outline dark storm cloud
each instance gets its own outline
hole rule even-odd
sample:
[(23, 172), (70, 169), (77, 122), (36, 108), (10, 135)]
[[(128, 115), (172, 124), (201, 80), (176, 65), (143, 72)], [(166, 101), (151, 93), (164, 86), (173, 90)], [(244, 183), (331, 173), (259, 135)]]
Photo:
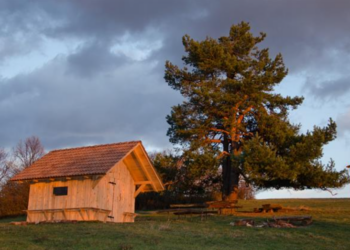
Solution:
[(44, 1), (36, 1), (8, 0), (1, 0), (0, 5), (0, 64), (9, 57), (19, 55), (24, 55), (38, 49), (42, 43), (43, 33), (45, 30), (50, 29), (57, 24), (56, 19), (52, 19), (52, 13), (47, 12), (46, 9), (47, 3)]
[[(157, 0), (141, 1), (132, 0), (126, 1), (95, 0), (77, 1), (60, 1), (36, 0), (31, 4), (3, 6), (5, 16), (11, 16), (10, 20), (3, 19), (12, 24), (10, 29), (31, 30), (36, 27), (37, 31), (43, 34), (61, 39), (68, 36), (88, 39), (92, 37), (103, 40), (122, 35), (126, 32), (137, 33), (143, 33), (146, 28), (152, 27), (158, 30), (167, 41), (174, 41), (173, 46), (164, 46), (164, 50), (172, 50), (176, 45), (175, 52), (181, 47), (180, 40), (181, 36), (187, 33), (198, 39), (203, 39), (207, 35), (215, 37), (226, 35), (231, 24), (245, 20), (251, 23), (253, 30), (257, 33), (261, 31), (267, 32), (268, 36), (265, 44), (275, 53), (280, 51), (285, 55), (287, 63), (290, 67), (302, 68), (308, 65), (316, 65), (315, 61), (321, 57), (328, 57), (328, 50), (349, 48), (350, 42), (344, 34), (350, 25), (350, 18), (348, 14), (350, 2), (345, 0), (330, 1), (326, 0), (294, 1), (267, 0), (257, 1), (235, 1), (223, 0), (214, 2), (209, 0), (193, 1), (161, 1)], [(19, 15), (25, 15), (21, 19)], [(13, 1), (4, 1), (10, 3)]]
[(103, 72), (108, 72), (113, 70), (118, 67), (124, 63), (128, 62), (128, 58), (122, 55), (116, 55), (112, 53), (109, 49), (109, 45), (104, 43), (93, 41), (95, 42), (89, 42), (77, 48), (77, 51), (69, 55), (67, 61), (67, 68), (69, 73), (77, 74), (83, 77), (90, 77), (96, 74)]
[[(80, 44), (75, 49), (57, 57), (34, 71), (0, 81), (0, 117), (1, 123), (0, 140), (4, 146), (12, 145), (18, 140), (32, 134), (38, 134), (49, 148), (137, 139), (143, 139), (155, 147), (167, 147), (165, 116), (170, 112), (171, 106), (181, 101), (180, 97), (164, 83), (163, 76), (165, 59), (179, 64), (184, 53), (180, 38), (186, 33), (199, 40), (209, 36), (216, 38), (228, 34), (230, 26), (243, 20), (250, 22), (254, 33), (265, 32), (269, 35), (261, 47), (270, 47), (272, 56), (280, 51), (284, 56), (286, 64), (290, 69), (290, 74), (304, 74), (308, 76), (330, 73), (339, 76), (334, 81), (318, 78), (306, 87), (314, 96), (332, 98), (349, 90), (346, 80), (349, 62), (350, 42), (346, 32), (350, 26), (350, 2), (346, 0), (329, 1), (325, 0), (293, 1), (284, 0), (236, 1), (223, 0), (217, 1), (202, 0), (194, 1), (172, 1), (150, 0), (146, 1), (68, 0), (64, 1), (42, 0), (29, 1), (5, 0), (0, 2), (0, 63), (16, 55), (23, 55), (39, 50), (46, 37), (60, 42), (69, 43), (73, 40)], [(147, 50), (146, 55), (133, 57), (133, 53), (138, 53)], [(151, 45), (156, 40), (161, 46)], [(119, 49), (117, 53), (112, 50), (117, 46)]]
[[(349, 41), (344, 34), (350, 24), (350, 18), (348, 14), (350, 2), (346, 0), (330, 1), (326, 0), (292, 1), (269, 0), (255, 1), (231, 1), (227, 0), (215, 1), (204, 0), (198, 1), (161, 1), (157, 0), (143, 1), (114, 1), (106, 0), (98, 1), (94, 0), (78, 1), (43, 1), (37, 0), (30, 4), (14, 4), (10, 1), (4, 1), (12, 4), (5, 5), (3, 9), (9, 8), (4, 16), (10, 16), (11, 29), (32, 30), (34, 26), (39, 33), (59, 39), (70, 37), (89, 39), (109, 40), (128, 32), (141, 34), (149, 27), (157, 29), (162, 36), (166, 45), (158, 54), (162, 55), (160, 59), (179, 57), (178, 53), (182, 51), (181, 44), (181, 36), (187, 33), (196, 38), (201, 39), (208, 35), (215, 37), (227, 35), (230, 25), (244, 20), (250, 22), (255, 33), (262, 31), (267, 32), (268, 36), (264, 45), (270, 47), (273, 54), (280, 52), (284, 55), (287, 66), (293, 71), (308, 68), (318, 69), (326, 66), (333, 59), (330, 50), (342, 50), (348, 54), (350, 45)], [(20, 14), (24, 14), (24, 18), (19, 18)]]
[(305, 85), (305, 89), (312, 95), (318, 98), (323, 100), (334, 101), (339, 101), (342, 97), (346, 96), (350, 89), (350, 76), (345, 76), (338, 79), (332, 80), (322, 81), (320, 82), (316, 81), (316, 83), (312, 82), (311, 80), (307, 81)]
[[(28, 75), (21, 75), (1, 83), (0, 119), (2, 128), (0, 132), (1, 141), (8, 143), (17, 141), (27, 135), (35, 134), (42, 138), (46, 147), (51, 148), (66, 146), (141, 139), (152, 145), (164, 145), (168, 143), (164, 135), (165, 121), (164, 117), (171, 105), (177, 102), (176, 97), (171, 97), (170, 90), (154, 83), (159, 81), (157, 76), (149, 74), (150, 66), (144, 63), (137, 63), (120, 68), (110, 75), (105, 75), (91, 80), (86, 85), (86, 79), (66, 74), (66, 68), (62, 66), (66, 58), (61, 57), (56, 59), (42, 68)], [(136, 70), (137, 74), (131, 74)]]

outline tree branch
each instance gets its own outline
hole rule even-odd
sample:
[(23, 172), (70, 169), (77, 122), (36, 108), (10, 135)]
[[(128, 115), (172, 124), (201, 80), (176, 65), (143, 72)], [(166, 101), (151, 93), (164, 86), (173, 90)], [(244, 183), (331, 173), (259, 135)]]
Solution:
[(214, 131), (224, 133), (228, 135), (229, 135), (229, 131), (228, 133), (226, 130), (214, 128), (212, 128), (208, 129)]
[(224, 152), (221, 152), (219, 156), (216, 157), (218, 160), (225, 156), (230, 156), (230, 154), (226, 151), (222, 151)]

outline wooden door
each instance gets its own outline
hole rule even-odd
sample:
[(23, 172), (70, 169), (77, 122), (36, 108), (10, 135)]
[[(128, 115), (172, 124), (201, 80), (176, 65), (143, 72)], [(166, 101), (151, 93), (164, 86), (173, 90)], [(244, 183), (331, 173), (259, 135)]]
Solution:
[(115, 216), (114, 212), (115, 208), (114, 206), (115, 206), (116, 187), (115, 177), (110, 177), (108, 185), (109, 185), (109, 200), (108, 209), (112, 210), (111, 211), (108, 217), (108, 220), (113, 222), (114, 220), (115, 222)]

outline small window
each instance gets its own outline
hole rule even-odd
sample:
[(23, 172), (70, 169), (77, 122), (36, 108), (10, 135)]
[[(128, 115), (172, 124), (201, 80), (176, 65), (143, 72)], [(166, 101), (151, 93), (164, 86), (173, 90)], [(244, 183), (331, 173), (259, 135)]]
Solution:
[(53, 192), (54, 195), (59, 196), (63, 196), (68, 194), (68, 187), (54, 187)]

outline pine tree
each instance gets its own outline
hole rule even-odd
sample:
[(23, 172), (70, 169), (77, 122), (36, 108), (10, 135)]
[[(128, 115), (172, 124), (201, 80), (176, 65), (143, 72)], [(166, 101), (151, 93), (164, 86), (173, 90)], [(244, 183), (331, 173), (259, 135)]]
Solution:
[(338, 188), (349, 182), (349, 176), (346, 170), (336, 171), (332, 160), (326, 166), (319, 160), (323, 155), (323, 146), (336, 138), (336, 123), (331, 119), (326, 127), (316, 127), (304, 134), (300, 132), (300, 125), (293, 125), (288, 118), (289, 111), (297, 108), (303, 101), (303, 97), (284, 97), (273, 90), (284, 78), (288, 73), (281, 54), (272, 59), (267, 48), (259, 49), (257, 45), (267, 36), (264, 32), (255, 37), (250, 31), (250, 27), (248, 23), (243, 22), (237, 25), (233, 25), (228, 36), (215, 39), (208, 37), (203, 41), (196, 41), (186, 34), (183, 38), (183, 43), (186, 55), (182, 57), (185, 67), (181, 68), (166, 61), (165, 81), (174, 89), (179, 91), (185, 99), (182, 104), (172, 107), (171, 114), (166, 117), (170, 127), (167, 133), (172, 143), (182, 145), (184, 150), (200, 153), (209, 152), (215, 152), (216, 157), (222, 160), (223, 198), (228, 201), (237, 199), (240, 176), (244, 178), (245, 182), (254, 186), (259, 189), (274, 188), (292, 188), (300, 190), (314, 188), (326, 189), (331, 188)]

